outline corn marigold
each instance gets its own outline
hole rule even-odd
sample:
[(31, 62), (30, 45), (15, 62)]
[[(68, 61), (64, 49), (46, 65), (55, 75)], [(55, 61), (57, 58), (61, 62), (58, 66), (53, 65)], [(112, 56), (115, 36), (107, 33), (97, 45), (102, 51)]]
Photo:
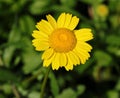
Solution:
[(86, 42), (92, 39), (93, 39), (93, 34), (91, 33), (91, 29), (87, 28), (80, 29), (78, 30), (74, 30), (79, 22), (79, 18), (75, 17), (77, 16), (72, 16), (72, 14), (67, 13), (63, 13), (58, 17), (57, 21), (50, 15), (46, 15), (47, 21), (42, 19), (41, 21), (37, 23), (36, 28), (39, 30), (34, 30), (32, 35), (34, 38), (32, 41), (33, 45), (37, 51), (44, 51), (42, 55), (43, 65), (45, 67), (47, 67), (51, 65), (53, 70), (57, 70), (61, 67), (65, 67), (66, 70), (72, 70), (74, 65), (83, 64), (84, 64), (89, 57), (90, 57), (89, 52), (91, 51), (92, 47), (92, 46), (87, 43)]
[(102, 4), (98, 5), (96, 9), (96, 13), (101, 17), (105, 17), (109, 14), (109, 10), (107, 6), (105, 4)]

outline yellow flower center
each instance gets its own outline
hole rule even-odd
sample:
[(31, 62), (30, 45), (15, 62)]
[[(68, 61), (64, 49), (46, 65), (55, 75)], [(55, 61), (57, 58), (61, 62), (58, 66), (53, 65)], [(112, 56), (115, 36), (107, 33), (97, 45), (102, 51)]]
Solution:
[(50, 43), (50, 47), (52, 48), (57, 52), (67, 52), (73, 50), (75, 46), (77, 41), (73, 31), (70, 30), (65, 28), (60, 28), (55, 30), (54, 30), (50, 36), (49, 39)]

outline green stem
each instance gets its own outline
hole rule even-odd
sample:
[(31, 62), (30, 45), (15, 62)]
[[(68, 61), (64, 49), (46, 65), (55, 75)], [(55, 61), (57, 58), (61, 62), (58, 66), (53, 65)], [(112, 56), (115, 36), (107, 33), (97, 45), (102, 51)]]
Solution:
[(40, 98), (43, 98), (46, 85), (48, 77), (51, 67), (49, 67), (46, 72), (46, 74), (44, 78), (43, 83), (41, 89)]
[(28, 78), (24, 80), (23, 79), (22, 86), (26, 88), (30, 85), (30, 81), (31, 82), (39, 76), (41, 72), (41, 67), (36, 74), (31, 76), (31, 77)]

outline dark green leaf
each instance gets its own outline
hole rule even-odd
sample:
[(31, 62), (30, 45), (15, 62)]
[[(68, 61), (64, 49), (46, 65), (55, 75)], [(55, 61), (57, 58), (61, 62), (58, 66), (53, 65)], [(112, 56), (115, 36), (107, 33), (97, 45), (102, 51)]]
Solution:
[(11, 81), (11, 82), (15, 81), (14, 82), (18, 80), (15, 74), (14, 74), (10, 71), (8, 70), (0, 69), (0, 81), (5, 82)]
[(19, 23), (21, 31), (25, 33), (26, 34), (27, 34), (31, 36), (32, 33), (35, 28), (35, 23), (32, 17), (28, 16), (29, 15), (24, 15), (24, 16), (20, 18)]

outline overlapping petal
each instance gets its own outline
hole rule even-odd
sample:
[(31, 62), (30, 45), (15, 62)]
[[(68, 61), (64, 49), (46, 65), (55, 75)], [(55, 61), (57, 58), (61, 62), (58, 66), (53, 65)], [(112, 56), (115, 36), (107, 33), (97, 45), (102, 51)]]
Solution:
[(88, 41), (92, 39), (93, 39), (93, 34), (91, 33), (91, 29), (85, 28), (83, 29), (75, 30), (75, 32), (74, 30), (76, 37), (78, 41)]
[(71, 21), (68, 27), (70, 30), (74, 30), (78, 24), (79, 22), (79, 17), (78, 19), (75, 15), (74, 17), (72, 17)]
[(49, 35), (53, 32), (54, 29), (53, 28), (49, 22), (45, 20), (40, 20), (42, 21), (38, 22), (36, 26), (38, 30), (43, 32)]
[(67, 62), (67, 57), (65, 53), (59, 53), (59, 57), (60, 67), (62, 67), (66, 66)]
[(52, 56), (53, 56), (54, 52), (55, 51), (51, 48), (48, 49), (43, 53), (42, 58), (43, 59), (47, 60), (48, 59)]
[(72, 16), (72, 14), (66, 14), (66, 19), (63, 27), (67, 28), (70, 29), (68, 28), (71, 22)]
[(32, 40), (32, 45), (35, 46), (36, 50), (41, 51), (45, 50), (49, 48), (49, 44), (48, 41), (43, 41), (40, 39), (36, 39)]
[(55, 56), (53, 61), (52, 62), (52, 69), (54, 70), (58, 70), (60, 66), (60, 64), (59, 53), (55, 53)]
[(92, 50), (92, 46), (85, 42), (78, 41), (76, 46), (80, 48), (86, 50), (84, 51), (90, 52)]
[(54, 53), (49, 59), (45, 59), (43, 62), (43, 66), (46, 67), (47, 67), (51, 64), (55, 57), (56, 53)]
[(64, 27), (65, 19), (66, 19), (66, 15), (67, 14), (63, 13), (58, 17), (57, 23), (57, 27), (60, 28)]
[(48, 35), (47, 34), (37, 30), (34, 30), (32, 36), (37, 39), (44, 39), (44, 40), (48, 39)]
[(58, 26), (57, 25), (56, 20), (50, 15), (48, 15), (46, 16), (48, 21), (54, 29)]
[(59, 17), (57, 21), (57, 24), (58, 28), (67, 28), (71, 30), (74, 30), (78, 24), (79, 20), (80, 19), (75, 16), (72, 17), (72, 16), (73, 15), (69, 14), (62, 13)]

